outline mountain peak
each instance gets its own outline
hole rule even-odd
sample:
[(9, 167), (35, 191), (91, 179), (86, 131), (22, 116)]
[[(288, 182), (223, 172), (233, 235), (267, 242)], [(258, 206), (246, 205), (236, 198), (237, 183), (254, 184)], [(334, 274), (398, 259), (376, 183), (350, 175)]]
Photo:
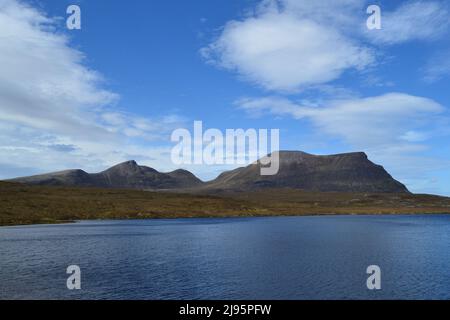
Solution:
[(134, 160), (128, 160), (130, 161), (126, 161), (121, 163), (115, 166), (120, 167), (118, 166), (123, 167), (138, 167), (138, 165), (136, 161)]
[(132, 160), (128, 160), (130, 161), (123, 162), (112, 167), (102, 172), (102, 174), (110, 176), (123, 176), (121, 177), (131, 176), (151, 174), (159, 174), (159, 172), (152, 168), (138, 165), (136, 161)]
[(138, 165), (136, 161), (132, 160), (118, 164), (100, 173), (91, 175), (94, 179), (95, 184), (99, 186), (125, 188), (148, 189), (168, 189), (183, 188), (197, 185), (201, 183), (199, 179), (189, 172), (185, 171), (186, 172), (164, 173), (160, 172), (150, 167)]

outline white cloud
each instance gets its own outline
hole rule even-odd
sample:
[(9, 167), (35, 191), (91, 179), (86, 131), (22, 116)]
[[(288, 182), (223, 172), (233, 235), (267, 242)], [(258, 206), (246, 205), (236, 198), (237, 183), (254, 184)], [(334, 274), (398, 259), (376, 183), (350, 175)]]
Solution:
[(342, 1), (326, 0), (305, 1), (287, 0), (265, 0), (260, 3), (255, 10), (240, 20), (229, 21), (223, 28), (218, 38), (200, 51), (208, 62), (237, 73), (243, 79), (269, 90), (284, 92), (296, 91), (318, 85), (329, 83), (341, 77), (346, 71), (353, 70), (362, 71), (376, 65), (381, 49), (378, 45), (392, 45), (415, 40), (428, 40), (443, 37), (450, 26), (449, 11), (445, 3), (438, 1), (422, 1), (406, 2), (392, 11), (385, 10), (382, 6), (382, 30), (368, 30), (366, 26), (367, 16), (364, 11), (371, 2), (364, 0), (346, 0)]
[(80, 168), (90, 172), (96, 172), (126, 160), (134, 159), (143, 164), (159, 168), (167, 168), (167, 158), (164, 154), (171, 150), (163, 146), (155, 146), (151, 148), (124, 140), (116, 139), (108, 141), (104, 140), (85, 140), (66, 135), (55, 135), (43, 132), (42, 130), (18, 125), (0, 123), (0, 167), (7, 167), (11, 169), (7, 172), (0, 172), (0, 178), (10, 178), (20, 175), (26, 175), (75, 168)]
[(298, 119), (309, 119), (323, 132), (335, 137), (340, 137), (354, 146), (360, 148), (380, 147), (386, 145), (391, 145), (404, 141), (425, 140), (427, 136), (423, 133), (419, 134), (420, 130), (430, 124), (434, 118), (445, 111), (444, 107), (430, 99), (399, 93), (390, 93), (381, 96), (330, 101), (319, 107), (313, 107), (303, 106), (284, 98), (276, 97), (271, 97), (252, 99), (241, 99), (237, 103), (240, 107), (250, 113), (265, 111), (275, 115), (288, 115)]
[(22, 2), (14, 0), (0, 0), (0, 166), (11, 168), (11, 174), (2, 172), (2, 178), (10, 177), (20, 170), (12, 170), (22, 167), (36, 172), (75, 167), (95, 171), (117, 162), (134, 158), (155, 166), (167, 167), (167, 158), (161, 154), (168, 152), (166, 147), (147, 147), (145, 141), (171, 137), (168, 132), (171, 128), (178, 127), (183, 120), (175, 116), (146, 118), (118, 111), (116, 105), (119, 99), (118, 95), (103, 88), (104, 82), (100, 74), (86, 66), (83, 53), (71, 47), (69, 38), (57, 30), (59, 20), (47, 17), (44, 13)]
[(401, 136), (400, 135), (400, 139), (410, 142), (420, 142), (428, 140), (429, 136), (430, 135), (425, 132), (420, 132), (412, 130), (410, 131), (408, 131)]
[(318, 15), (322, 11), (318, 3), (314, 4), (310, 3), (301, 6), (291, 1), (282, 1), (279, 6), (273, 1), (265, 1), (258, 9), (256, 15), (247, 17), (241, 21), (231, 21), (226, 24), (223, 31), (217, 40), (207, 47), (202, 49), (202, 54), (210, 61), (230, 70), (236, 70), (242, 77), (267, 89), (285, 91), (291, 91), (329, 82), (340, 77), (343, 72), (350, 69), (363, 69), (375, 61), (371, 50), (359, 44), (342, 33), (339, 28), (335, 28), (336, 21), (353, 20), (343, 13), (347, 4), (353, 4), (360, 1), (348, 1), (342, 6), (337, 6), (328, 1), (320, 3), (329, 5), (339, 10), (330, 16)]
[(115, 133), (119, 133), (128, 137), (135, 138), (140, 138), (144, 140), (150, 141), (167, 139), (170, 135), (170, 133), (174, 128), (178, 128), (186, 123), (186, 119), (183, 117), (175, 115), (156, 117), (152, 119), (140, 117), (123, 111), (106, 111), (100, 114), (100, 121), (109, 132)]
[(365, 21), (361, 17), (361, 12), (364, 12), (368, 2), (367, 0), (339, 0), (341, 1), (329, 0), (303, 1), (293, 0), (282, 0), (278, 2), (282, 5), (286, 12), (294, 13), (298, 17), (304, 19), (311, 19), (318, 22), (323, 22), (328, 26), (342, 30), (354, 29), (358, 25), (363, 26)]
[(368, 38), (377, 43), (387, 44), (391, 45), (413, 40), (433, 40), (439, 38), (447, 32), (450, 25), (449, 12), (445, 3), (440, 1), (416, 1), (412, 2), (406, 2), (401, 5), (394, 11), (382, 11), (382, 29), (369, 31), (367, 33)]

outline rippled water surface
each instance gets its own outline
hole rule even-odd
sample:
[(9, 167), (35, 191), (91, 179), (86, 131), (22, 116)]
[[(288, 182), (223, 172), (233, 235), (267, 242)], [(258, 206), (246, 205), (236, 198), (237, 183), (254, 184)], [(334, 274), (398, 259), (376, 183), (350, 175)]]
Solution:
[[(300, 217), (225, 219), (148, 220), (128, 221), (85, 221), (74, 224), (44, 226), (0, 227), (0, 299), (266, 299), (450, 299), (450, 216), (437, 215), (421, 216), (374, 216)], [(382, 291), (369, 291), (366, 286), (366, 268), (370, 265), (380, 265), (382, 272)], [(66, 268), (70, 265), (80, 265), (82, 290), (70, 292), (66, 287)]]

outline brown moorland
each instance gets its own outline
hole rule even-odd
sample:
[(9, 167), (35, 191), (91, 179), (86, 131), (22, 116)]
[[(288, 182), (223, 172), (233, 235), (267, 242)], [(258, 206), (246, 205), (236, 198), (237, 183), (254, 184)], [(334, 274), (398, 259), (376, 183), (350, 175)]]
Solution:
[(68, 187), (32, 186), (7, 182), (0, 182), (0, 225), (15, 225), (71, 222), (77, 220), (110, 219), (184, 218), (278, 216), (344, 214), (389, 214), (450, 213), (450, 198), (428, 195), (417, 195), (406, 193), (393, 194), (374, 193), (307, 192), (289, 189), (266, 189), (248, 192), (227, 192), (203, 194), (193, 193), (141, 191), (137, 190)]

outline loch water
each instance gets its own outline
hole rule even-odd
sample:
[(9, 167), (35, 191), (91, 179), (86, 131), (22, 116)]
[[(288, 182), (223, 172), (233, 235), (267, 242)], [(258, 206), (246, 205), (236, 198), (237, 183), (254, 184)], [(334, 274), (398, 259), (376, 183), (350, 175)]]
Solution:
[[(414, 215), (384, 216), (324, 216), (255, 218), (101, 221), (81, 221), (73, 224), (0, 227), (0, 299), (450, 299), (450, 215)], [(66, 269), (71, 264), (81, 268), (81, 290), (68, 290)], [(381, 290), (368, 290), (366, 283), (369, 276), (366, 271), (371, 264), (381, 268)]]

